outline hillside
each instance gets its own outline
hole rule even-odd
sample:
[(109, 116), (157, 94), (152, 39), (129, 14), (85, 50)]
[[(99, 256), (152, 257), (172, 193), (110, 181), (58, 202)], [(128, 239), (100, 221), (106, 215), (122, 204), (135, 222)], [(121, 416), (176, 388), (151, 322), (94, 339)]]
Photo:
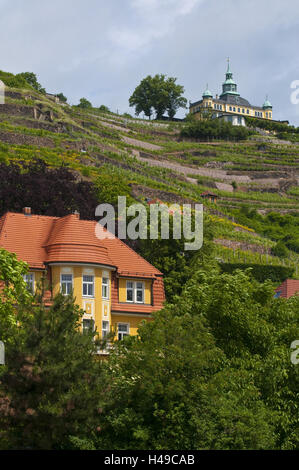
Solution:
[[(5, 104), (0, 106), (0, 161), (8, 164), (12, 161), (25, 161), (41, 158), (52, 167), (66, 165), (80, 174), (81, 178), (92, 181), (100, 177), (104, 184), (110, 179), (121, 182), (122, 194), (128, 194), (135, 200), (147, 203), (147, 199), (158, 199), (164, 202), (203, 202), (207, 213), (215, 225), (214, 243), (216, 256), (226, 269), (230, 270), (236, 265), (255, 265), (267, 268), (263, 276), (272, 278), (275, 283), (287, 276), (299, 277), (298, 265), (299, 255), (299, 187), (299, 145), (277, 139), (273, 136), (258, 134), (243, 142), (216, 141), (212, 142), (200, 142), (190, 139), (181, 140), (180, 131), (184, 123), (151, 122), (111, 113), (105, 113), (93, 108), (87, 110), (57, 102), (49, 95), (42, 94), (33, 89), (13, 88), (6, 87)], [(206, 190), (218, 196), (217, 204), (210, 203), (200, 196)], [(278, 241), (285, 248), (282, 253), (275, 249)]]

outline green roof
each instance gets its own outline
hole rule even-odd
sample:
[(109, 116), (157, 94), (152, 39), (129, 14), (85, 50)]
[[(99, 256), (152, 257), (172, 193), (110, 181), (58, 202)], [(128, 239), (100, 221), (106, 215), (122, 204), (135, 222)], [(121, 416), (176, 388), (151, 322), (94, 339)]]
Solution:
[(213, 96), (211, 92), (208, 87), (208, 83), (206, 89), (204, 92), (202, 96), (203, 98), (207, 97), (211, 97), (212, 98)]
[(263, 105), (263, 108), (272, 108), (272, 104), (271, 103), (268, 99), (268, 96), (267, 96), (265, 101)]
[(226, 79), (224, 83), (225, 84), (229, 84), (236, 85), (236, 82), (231, 78), (227, 79)]

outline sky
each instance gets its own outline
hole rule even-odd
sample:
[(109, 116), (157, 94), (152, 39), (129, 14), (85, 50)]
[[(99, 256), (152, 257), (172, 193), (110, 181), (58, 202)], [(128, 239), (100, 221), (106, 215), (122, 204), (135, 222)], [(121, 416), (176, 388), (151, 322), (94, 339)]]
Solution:
[[(273, 106), (273, 119), (286, 120), (299, 127), (299, 104), (291, 103), (292, 83), (299, 80), (299, 0), (50, 0), (0, 0), (0, 69), (14, 73), (29, 71), (37, 74), (39, 82), (51, 93), (64, 92), (71, 104), (78, 104), (80, 97), (86, 97), (95, 106), (106, 105), (113, 111), (134, 113), (127, 103), (135, 88), (145, 76), (158, 73), (177, 78), (177, 82), (185, 87), (184, 96), (192, 102), (200, 100), (207, 83), (214, 96), (220, 94), (229, 56), (239, 93), (253, 105), (261, 106), (267, 94)], [(181, 110), (177, 116), (184, 118), (186, 111)]]

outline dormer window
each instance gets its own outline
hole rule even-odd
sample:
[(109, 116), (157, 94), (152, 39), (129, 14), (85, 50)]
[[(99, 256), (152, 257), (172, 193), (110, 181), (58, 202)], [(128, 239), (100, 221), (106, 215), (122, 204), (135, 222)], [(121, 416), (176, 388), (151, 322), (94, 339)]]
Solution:
[(144, 301), (144, 284), (141, 282), (137, 282), (136, 285), (136, 292), (135, 290), (136, 296), (136, 302), (139, 303), (143, 303)]
[(134, 303), (144, 303), (144, 284), (143, 282), (139, 282), (127, 281), (126, 289), (127, 291), (127, 302)]

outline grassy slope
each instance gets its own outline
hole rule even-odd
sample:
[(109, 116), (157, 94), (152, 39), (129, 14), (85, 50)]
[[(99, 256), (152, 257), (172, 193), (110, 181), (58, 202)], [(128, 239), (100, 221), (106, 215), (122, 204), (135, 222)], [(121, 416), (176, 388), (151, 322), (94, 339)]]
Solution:
[[(245, 143), (179, 141), (180, 123), (168, 124), (131, 119), (113, 114), (104, 114), (95, 109), (84, 111), (77, 108), (57, 104), (33, 90), (7, 89), (5, 106), (0, 109), (0, 161), (31, 159), (35, 157), (44, 158), (51, 166), (66, 164), (92, 179), (96, 178), (103, 166), (111, 170), (115, 169), (125, 182), (133, 184), (132, 196), (142, 201), (147, 196), (156, 196), (166, 202), (172, 202), (176, 199), (203, 202), (200, 194), (208, 189), (219, 196), (218, 205), (205, 202), (206, 210), (211, 214), (217, 227), (217, 256), (226, 261), (242, 261), (250, 263), (298, 266), (298, 255), (291, 253), (288, 262), (269, 255), (269, 249), (276, 243), (266, 238), (262, 237), (238, 223), (235, 210), (244, 205), (264, 213), (271, 211), (295, 213), (299, 211), (298, 205), (299, 195), (297, 184), (298, 178), (299, 146), (276, 143), (266, 138), (256, 138)], [(233, 191), (232, 182), (238, 188)], [(226, 183), (224, 189), (219, 183)]]

